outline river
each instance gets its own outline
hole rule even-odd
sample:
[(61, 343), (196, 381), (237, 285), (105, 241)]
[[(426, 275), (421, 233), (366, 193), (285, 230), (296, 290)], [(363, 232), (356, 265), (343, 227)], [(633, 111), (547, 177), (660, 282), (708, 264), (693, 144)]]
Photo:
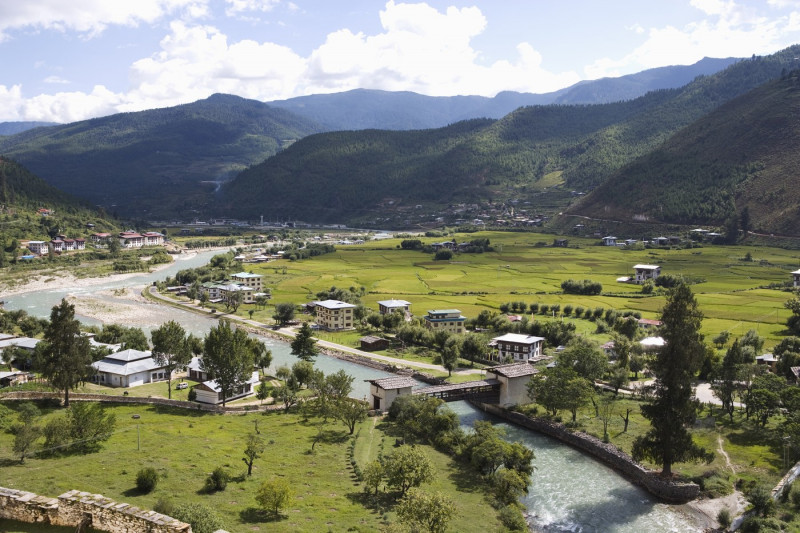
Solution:
[[(509, 440), (522, 442), (536, 453), (533, 482), (523, 503), (533, 517), (537, 530), (548, 532), (692, 532), (698, 530), (691, 521), (673, 507), (656, 502), (645, 492), (618, 475), (614, 471), (573, 449), (541, 434), (497, 420), (463, 402), (448, 404), (457, 413), (464, 427), (470, 427), (475, 419), (490, 419), (506, 428)], [(23, 309), (34, 316), (49, 317), (51, 308), (68, 295), (89, 296), (114, 303), (107, 293), (117, 289), (132, 288), (138, 291), (155, 281), (174, 275), (178, 270), (204, 265), (217, 251), (207, 251), (183, 258), (179, 255), (173, 265), (154, 273), (148, 273), (86, 287), (61, 287), (4, 297), (6, 309)], [(370, 388), (364, 380), (385, 377), (390, 374), (320, 354), (314, 366), (326, 373), (342, 370), (355, 377), (353, 397), (366, 398)], [(153, 304), (139, 303), (160, 321), (171, 319), (181, 323), (187, 331), (203, 337), (217, 320), (167, 306), (159, 306), (157, 315), (151, 312)], [(290, 365), (298, 360), (290, 352), (288, 343), (261, 337), (273, 353), (273, 369), (284, 364)], [(84, 323), (98, 323), (94, 320), (78, 316)]]

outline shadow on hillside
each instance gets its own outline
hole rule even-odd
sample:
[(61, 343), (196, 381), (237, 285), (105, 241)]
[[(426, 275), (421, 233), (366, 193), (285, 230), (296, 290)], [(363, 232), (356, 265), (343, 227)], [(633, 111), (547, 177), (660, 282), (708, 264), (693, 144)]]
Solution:
[(277, 515), (269, 513), (262, 509), (254, 507), (249, 507), (239, 512), (240, 519), (245, 523), (277, 522), (288, 520), (288, 516), (280, 514)]

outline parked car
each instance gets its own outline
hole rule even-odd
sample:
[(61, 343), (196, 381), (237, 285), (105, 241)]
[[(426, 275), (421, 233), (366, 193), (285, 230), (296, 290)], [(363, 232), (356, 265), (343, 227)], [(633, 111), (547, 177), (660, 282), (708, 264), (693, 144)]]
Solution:
[(176, 384), (176, 389), (179, 390), (187, 389), (188, 387), (188, 383), (184, 382), (180, 382)]

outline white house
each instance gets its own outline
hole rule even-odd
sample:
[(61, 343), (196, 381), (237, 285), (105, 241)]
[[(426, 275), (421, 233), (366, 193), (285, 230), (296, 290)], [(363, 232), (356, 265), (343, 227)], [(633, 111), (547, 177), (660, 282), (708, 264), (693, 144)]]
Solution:
[(489, 345), (494, 348), (493, 353), (488, 357), (495, 361), (504, 361), (509, 358), (515, 362), (528, 362), (537, 357), (541, 357), (544, 339), (545, 338), (513, 333), (509, 333), (493, 338)]
[(409, 313), (411, 304), (409, 301), (392, 299), (390, 300), (378, 301), (379, 313), (382, 315), (390, 314), (396, 310), (401, 310), (405, 312), (405, 313)]
[(794, 270), (791, 274), (793, 275), (793, 285), (795, 288), (800, 287), (800, 269), (795, 271)]
[[(208, 380), (194, 387), (196, 394), (196, 401), (203, 403), (216, 404), (221, 404), (223, 401), (223, 395), (220, 385), (214, 380)], [(248, 380), (237, 387), (233, 394), (224, 399), (226, 402), (250, 396), (255, 393), (255, 385), (259, 383), (259, 375), (258, 371), (254, 371)]]
[(616, 246), (617, 244), (617, 237), (613, 236), (607, 236), (602, 238), (603, 244), (605, 246)]
[(331, 331), (346, 329), (350, 329), (354, 327), (354, 315), (355, 305), (336, 300), (315, 301), (314, 304), (317, 324), (322, 328)]
[(635, 273), (634, 281), (638, 284), (642, 284), (649, 280), (655, 280), (660, 274), (660, 266), (656, 265), (642, 264), (637, 264), (633, 266)]
[(119, 352), (113, 353), (92, 364), (96, 371), (93, 381), (97, 383), (114, 387), (131, 387), (161, 381), (168, 380), (168, 373), (163, 366), (156, 362), (150, 351), (142, 351), (130, 349)]
[(239, 272), (231, 275), (231, 279), (235, 282), (239, 283), (252, 288), (258, 291), (262, 291), (263, 287), (263, 276), (260, 274), (256, 274), (245, 272)]
[(32, 240), (28, 242), (27, 247), (32, 253), (39, 255), (44, 255), (48, 253), (49, 249), (49, 244), (44, 241)]

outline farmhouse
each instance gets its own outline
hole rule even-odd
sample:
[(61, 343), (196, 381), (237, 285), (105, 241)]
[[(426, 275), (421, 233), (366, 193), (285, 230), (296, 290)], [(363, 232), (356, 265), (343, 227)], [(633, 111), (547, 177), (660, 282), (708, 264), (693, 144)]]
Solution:
[(95, 244), (104, 243), (111, 239), (111, 233), (94, 233), (89, 237)]
[(150, 351), (143, 351), (128, 349), (105, 356), (102, 360), (92, 363), (96, 371), (93, 381), (97, 383), (114, 387), (131, 387), (161, 381), (168, 380), (168, 373), (163, 366), (156, 362)]
[(613, 236), (607, 236), (602, 238), (603, 244), (605, 246), (616, 246), (617, 244), (617, 237)]
[(800, 269), (795, 271), (794, 270), (791, 274), (793, 275), (793, 287), (798, 288), (796, 287), (800, 287)]
[(216, 404), (220, 404), (224, 401), (229, 401), (253, 395), (255, 391), (254, 385), (259, 383), (259, 378), (258, 371), (254, 371), (248, 380), (237, 387), (231, 396), (224, 398), (220, 385), (214, 380), (206, 381), (192, 388), (196, 393), (196, 401), (203, 403)]
[(47, 242), (43, 241), (32, 240), (28, 242), (27, 247), (31, 252), (38, 255), (42, 255), (47, 254), (49, 250), (49, 246)]
[(444, 330), (460, 334), (465, 332), (464, 323), (466, 319), (458, 309), (446, 309), (442, 310), (429, 310), (427, 315), (424, 317), (426, 327), (433, 330)]
[(355, 305), (336, 300), (315, 301), (314, 304), (317, 324), (322, 328), (331, 331), (350, 329), (354, 327), (354, 313)]
[(379, 313), (382, 315), (390, 314), (396, 310), (402, 310), (406, 313), (410, 312), (411, 303), (404, 300), (397, 300), (393, 299), (391, 300), (377, 301), (379, 308)]
[(544, 338), (531, 336), (522, 334), (509, 333), (493, 338), (489, 344), (490, 347), (494, 348), (493, 353), (489, 356), (492, 361), (501, 361), (512, 360), (515, 362), (528, 362), (542, 355), (542, 350)]
[(385, 349), (389, 347), (389, 341), (383, 338), (374, 336), (364, 336), (359, 339), (361, 349), (367, 351), (372, 351)]
[(649, 280), (655, 280), (660, 274), (660, 266), (656, 265), (640, 264), (633, 265), (635, 272), (634, 282), (638, 284), (642, 284)]
[(242, 303), (254, 303), (254, 291), (251, 287), (238, 283), (230, 283), (228, 284), (222, 284), (218, 287), (219, 297), (223, 300), (230, 295), (236, 293), (242, 293)]

